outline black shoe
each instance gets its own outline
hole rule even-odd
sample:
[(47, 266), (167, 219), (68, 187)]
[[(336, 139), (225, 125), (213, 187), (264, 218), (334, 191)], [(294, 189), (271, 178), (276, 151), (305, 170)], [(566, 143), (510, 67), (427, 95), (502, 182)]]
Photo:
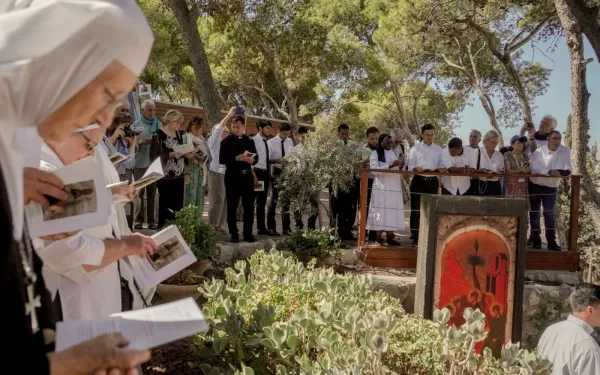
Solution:
[(269, 230), (271, 236), (280, 236), (281, 234), (274, 229), (273, 230)]
[(262, 230), (258, 230), (257, 234), (259, 235), (272, 236), (273, 234), (272, 232), (266, 229), (260, 229)]
[(561, 251), (562, 249), (562, 247), (556, 243), (553, 243), (548, 245), (548, 250), (555, 251)]
[(418, 248), (418, 242), (413, 240), (411, 243), (411, 248)]
[(387, 245), (392, 246), (401, 246), (401, 243), (393, 239), (389, 239), (388, 241), (387, 239)]
[(257, 240), (254, 236), (250, 235), (251, 236), (244, 236), (244, 242), (253, 243), (257, 242)]
[(138, 223), (134, 225), (134, 229), (138, 230), (143, 229), (143, 224), (139, 223)]
[(237, 234), (232, 234), (231, 237), (231, 242), (234, 243), (239, 243), (239, 235)]
[(286, 236), (290, 236), (292, 234), (291, 230), (283, 230), (282, 233), (282, 235)]
[(533, 247), (533, 243), (534, 243), (533, 239), (531, 237), (527, 239), (526, 246), (529, 247)]
[(535, 249), (541, 249), (542, 246), (541, 241), (539, 241), (533, 240), (532, 243), (532, 248)]
[(148, 226), (148, 229), (153, 230), (158, 230), (158, 225), (156, 224), (152, 224)]

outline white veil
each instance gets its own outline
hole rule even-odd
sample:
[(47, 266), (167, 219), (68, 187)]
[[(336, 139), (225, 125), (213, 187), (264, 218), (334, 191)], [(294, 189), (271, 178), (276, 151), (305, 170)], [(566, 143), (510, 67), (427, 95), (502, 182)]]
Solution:
[(102, 72), (113, 60), (117, 60), (136, 75), (141, 73), (148, 59), (154, 37), (143, 14), (133, 0), (2, 0), (0, 7), (0, 102), (2, 106), (0, 113), (0, 161), (11, 204), (15, 237), (20, 238), (23, 214), (23, 188), (22, 177), (23, 157), (15, 145), (15, 133), (19, 127), (38, 125)]

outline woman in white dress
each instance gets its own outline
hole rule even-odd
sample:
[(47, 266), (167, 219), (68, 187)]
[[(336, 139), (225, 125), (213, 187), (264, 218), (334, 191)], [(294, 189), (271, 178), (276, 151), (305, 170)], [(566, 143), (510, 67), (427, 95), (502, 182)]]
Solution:
[[(401, 244), (394, 240), (394, 230), (405, 229), (404, 208), (401, 180), (397, 174), (385, 173), (376, 173), (373, 185), (372, 194), (367, 221), (367, 229), (375, 231), (377, 241), (382, 243), (382, 232), (386, 232), (387, 245), (398, 246)], [(392, 149), (392, 140), (389, 134), (380, 135), (377, 149), (373, 151), (370, 157), (370, 168), (385, 170), (390, 169), (399, 170), (400, 166), (400, 162)]]

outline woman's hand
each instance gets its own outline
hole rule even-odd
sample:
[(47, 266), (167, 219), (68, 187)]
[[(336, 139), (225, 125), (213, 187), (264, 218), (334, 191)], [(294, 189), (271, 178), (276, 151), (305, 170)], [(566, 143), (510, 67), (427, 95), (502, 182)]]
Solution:
[(178, 152), (170, 152), (169, 155), (170, 158), (178, 158), (182, 156), (183, 156), (183, 154)]
[(524, 166), (519, 169), (521, 173), (526, 174), (530, 174), (532, 172), (530, 166)]
[(109, 139), (112, 144), (114, 145), (118, 139), (118, 138), (122, 137), (125, 138), (125, 134), (123, 129), (122, 127), (118, 127)]
[(23, 171), (24, 197), (24, 206), (33, 201), (45, 207), (49, 207), (49, 202), (45, 195), (53, 197), (62, 201), (67, 200), (69, 196), (64, 190), (64, 185), (61, 180), (52, 173), (33, 168), (25, 167)]
[(122, 185), (120, 186), (115, 186), (110, 188), (112, 194), (115, 195), (121, 195), (131, 200), (134, 198), (137, 193), (137, 191), (133, 185)]
[(157, 245), (151, 237), (143, 235), (139, 233), (134, 233), (133, 235), (125, 236), (121, 239), (125, 242), (126, 252), (129, 255), (138, 255), (142, 257), (152, 255), (156, 249)]
[(183, 156), (186, 158), (190, 159), (194, 157), (194, 154), (191, 152), (184, 154)]

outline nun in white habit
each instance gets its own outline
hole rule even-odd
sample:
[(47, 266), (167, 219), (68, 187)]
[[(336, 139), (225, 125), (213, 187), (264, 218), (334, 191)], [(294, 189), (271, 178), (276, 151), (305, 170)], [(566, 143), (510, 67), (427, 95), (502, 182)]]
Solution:
[[(373, 184), (372, 193), (367, 220), (367, 229), (375, 231), (377, 241), (382, 243), (382, 232), (386, 232), (387, 245), (398, 246), (398, 242), (394, 240), (394, 230), (405, 229), (404, 209), (401, 178), (396, 174), (390, 173), (375, 173), (375, 178)], [(370, 160), (370, 169), (389, 170), (399, 170), (400, 162), (392, 149), (392, 140), (390, 134), (381, 134), (379, 140), (377, 149), (371, 153)]]
[[(31, 168), (24, 172), (24, 153), (34, 160), (40, 152), (41, 143), (27, 144), (25, 149), (20, 149), (14, 136), (19, 128), (37, 126), (37, 131), (43, 139), (58, 141), (65, 140), (72, 132), (94, 122), (106, 128), (112, 119), (114, 106), (131, 88), (147, 61), (153, 40), (152, 32), (137, 5), (132, 0), (63, 0), (5, 0), (0, 2), (0, 114), (0, 167), (4, 188), (0, 190), (0, 216), (1, 220), (0, 269), (0, 289), (7, 308), (0, 309), (0, 319), (6, 323), (2, 338), (10, 344), (4, 348), (3, 368), (21, 373), (44, 374), (52, 370), (52, 374), (80, 374), (113, 368), (128, 369), (148, 358), (149, 352), (120, 349), (123, 336), (111, 335), (94, 339), (60, 353), (47, 355), (38, 321), (46, 319), (47, 306), (34, 303), (45, 288), (41, 274), (41, 263), (23, 235), (23, 202), (47, 202), (42, 193), (51, 193), (61, 183)], [(34, 293), (27, 293), (28, 286), (35, 286)], [(23, 361), (23, 353), (27, 353), (27, 360)]]

